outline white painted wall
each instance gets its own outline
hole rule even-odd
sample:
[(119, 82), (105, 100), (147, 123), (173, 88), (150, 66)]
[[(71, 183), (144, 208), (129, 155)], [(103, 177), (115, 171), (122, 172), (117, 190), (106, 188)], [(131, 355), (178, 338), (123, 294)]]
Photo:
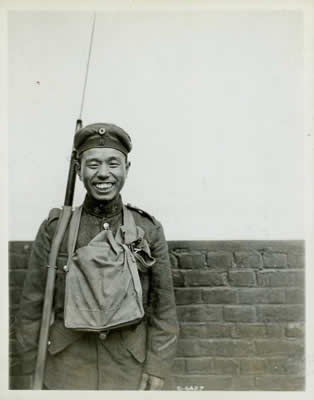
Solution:
[[(98, 12), (96, 30), (83, 116), (84, 124), (101, 121), (116, 123), (129, 132), (134, 142), (134, 149), (130, 156), (132, 167), (123, 195), (124, 200), (145, 209), (162, 221), (169, 239), (303, 239), (303, 139), (303, 28), (302, 13), (295, 11), (239, 11), (228, 12), (210, 11), (168, 11)], [(31, 240), (35, 236), (38, 226), (51, 207), (60, 206), (63, 202), (68, 164), (75, 124), (79, 111), (92, 17), (90, 12), (19, 12), (9, 12), (9, 240)], [(83, 189), (79, 186), (76, 196), (76, 205), (83, 200)]]

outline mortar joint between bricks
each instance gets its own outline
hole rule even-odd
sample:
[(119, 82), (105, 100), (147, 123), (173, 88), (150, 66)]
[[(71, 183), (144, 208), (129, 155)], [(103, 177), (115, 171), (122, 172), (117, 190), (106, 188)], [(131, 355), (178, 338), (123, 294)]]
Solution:
[(256, 250), (263, 256), (266, 252), (267, 253), (273, 252), (273, 251), (272, 247), (264, 247)]
[(231, 286), (228, 279), (228, 272), (224, 272), (221, 274), (223, 282), (223, 286), (221, 287), (228, 287), (230, 288)]
[(236, 260), (236, 256), (235, 251), (232, 251), (231, 254), (232, 256), (231, 269), (235, 269), (237, 267)]
[(202, 250), (201, 253), (204, 257), (204, 268), (208, 269), (209, 268), (208, 259), (207, 252), (206, 250)]
[(255, 278), (256, 288), (260, 288), (259, 281), (258, 282), (258, 277), (259, 275), (258, 274), (263, 270), (263, 266), (261, 269), (254, 271), (253, 270)]
[(176, 248), (171, 251), (173, 251), (173, 255), (174, 254), (177, 256), (181, 254), (189, 251), (189, 249), (187, 248)]

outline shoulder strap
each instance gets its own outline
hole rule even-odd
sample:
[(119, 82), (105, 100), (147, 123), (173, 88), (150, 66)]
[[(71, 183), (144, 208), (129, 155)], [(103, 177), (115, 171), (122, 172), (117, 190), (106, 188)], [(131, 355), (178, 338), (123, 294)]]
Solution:
[(132, 205), (129, 202), (128, 204), (127, 202), (126, 207), (137, 212), (141, 215), (146, 217), (151, 220), (154, 224), (158, 224), (158, 222), (155, 217), (148, 213), (148, 212), (141, 209)]
[(48, 224), (49, 224), (53, 221), (59, 218), (61, 213), (61, 209), (59, 208), (54, 208), (50, 210), (48, 217)]
[(82, 210), (82, 205), (74, 209), (72, 216), (69, 229), (68, 246), (68, 258), (72, 257), (72, 256), (74, 252), (77, 239), (80, 222)]
[(144, 233), (144, 232), (141, 228), (136, 225), (134, 218), (130, 210), (125, 206), (123, 206), (123, 224), (120, 229), (121, 229), (124, 235), (124, 243), (127, 245), (139, 238), (139, 232), (143, 237)]

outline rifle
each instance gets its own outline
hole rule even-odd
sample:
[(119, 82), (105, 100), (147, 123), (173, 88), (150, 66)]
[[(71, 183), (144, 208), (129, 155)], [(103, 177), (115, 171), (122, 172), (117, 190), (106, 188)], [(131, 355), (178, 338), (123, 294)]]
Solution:
[[(33, 389), (38, 390), (42, 390), (44, 377), (47, 352), (48, 338), (52, 312), (54, 290), (56, 273), (56, 262), (62, 240), (72, 214), (72, 208), (76, 177), (76, 151), (73, 144), (72, 150), (68, 175), (65, 197), (64, 203), (53, 239), (49, 256), (48, 267), (41, 325), (39, 337), (39, 341), (35, 372), (33, 385)], [(75, 134), (82, 126), (82, 122), (81, 118), (82, 114), (85, 94), (91, 54), (96, 18), (96, 13), (94, 13), (93, 22), (91, 33), (88, 58), (86, 68), (82, 99), (79, 117), (76, 122)]]
[[(61, 243), (72, 214), (72, 208), (75, 185), (76, 177), (76, 152), (74, 148), (72, 150), (64, 203), (53, 239), (49, 256), (47, 277), (46, 284), (42, 318), (39, 340), (38, 352), (37, 357), (35, 374), (34, 378), (33, 389), (42, 389), (43, 383), (46, 360), (47, 351), (48, 337), (52, 312), (52, 307), (55, 281), (56, 271), (56, 261)], [(75, 133), (82, 127), (82, 119), (77, 119)]]

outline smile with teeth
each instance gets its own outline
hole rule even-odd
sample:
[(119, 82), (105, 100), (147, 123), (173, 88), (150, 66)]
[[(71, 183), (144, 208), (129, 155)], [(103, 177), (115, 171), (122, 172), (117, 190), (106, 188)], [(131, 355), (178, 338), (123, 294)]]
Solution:
[(111, 183), (96, 183), (95, 185), (97, 189), (102, 190), (108, 190), (112, 188), (113, 184)]

